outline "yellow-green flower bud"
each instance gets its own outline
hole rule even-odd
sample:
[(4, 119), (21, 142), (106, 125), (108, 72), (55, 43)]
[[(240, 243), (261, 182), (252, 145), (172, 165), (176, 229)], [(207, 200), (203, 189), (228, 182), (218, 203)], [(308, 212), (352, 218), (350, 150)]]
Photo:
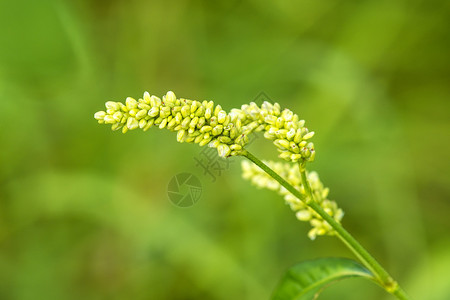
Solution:
[(166, 118), (171, 115), (171, 112), (170, 107), (161, 107), (160, 110), (160, 115), (162, 118)]
[(300, 153), (300, 149), (297, 144), (291, 141), (289, 144), (291, 152), (294, 152), (292, 153), (296, 154)]
[(186, 105), (181, 108), (181, 113), (184, 118), (188, 117), (190, 114), (190, 106)]
[(282, 151), (279, 155), (279, 157), (286, 160), (290, 160), (292, 154), (290, 153), (292, 152), (286, 151)]
[(182, 129), (178, 131), (177, 136), (177, 141), (179, 142), (183, 142), (184, 139), (186, 135), (186, 131)]
[(197, 108), (201, 105), (200, 102), (194, 101), (193, 101), (190, 108), (190, 114), (192, 114), (196, 112)]
[(143, 102), (148, 105), (152, 104), (151, 103), (151, 98), (150, 94), (146, 91), (147, 92), (144, 92), (143, 98)]
[(310, 132), (304, 135), (303, 138), (305, 140), (309, 139), (313, 137), (315, 133), (313, 130), (312, 132)]
[(167, 119), (165, 118), (164, 118), (159, 125), (159, 128), (162, 129), (165, 127), (166, 127), (167, 123)]
[(108, 124), (112, 124), (116, 123), (116, 120), (112, 117), (114, 116), (108, 115), (107, 114), (104, 118), (105, 123)]
[(165, 96), (165, 101), (167, 104), (170, 103), (174, 103), (176, 101), (176, 97), (174, 93), (172, 91), (168, 91)]
[(227, 115), (225, 111), (221, 110), (221, 112), (220, 110), (217, 116), (219, 124), (220, 123), (224, 123), (225, 120)]
[(115, 131), (121, 129), (123, 126), (124, 125), (120, 123), (116, 123), (112, 125), (112, 130)]
[(145, 103), (141, 103), (143, 102), (139, 103), (138, 102), (138, 107), (139, 109), (143, 109), (147, 110), (147, 111), (151, 109), (151, 106)]
[(200, 140), (199, 146), (204, 146), (208, 144), (209, 144), (212, 139), (212, 137), (208, 137), (208, 138), (205, 137), (201, 142)]
[(191, 121), (189, 125), (189, 127), (194, 128), (195, 128), (199, 120), (199, 119), (198, 117), (194, 117)]
[(229, 144), (232, 141), (231, 138), (230, 138), (226, 136), (219, 136), (218, 139), (221, 143)]
[(222, 107), (219, 105), (217, 105), (214, 110), (214, 116), (218, 116), (220, 111), (222, 111)]
[(296, 130), (293, 128), (292, 128), (286, 133), (286, 137), (288, 140), (292, 140), (296, 133)]
[(206, 108), (205, 113), (205, 117), (206, 119), (210, 119), (212, 115), (212, 109), (210, 108)]
[(128, 110), (130, 110), (136, 108), (137, 108), (137, 102), (134, 98), (128, 97), (126, 99), (126, 106)]
[(147, 124), (147, 121), (145, 119), (141, 119), (139, 122), (139, 128), (143, 129)]
[(155, 96), (151, 96), (150, 103), (152, 107), (157, 107), (161, 106), (162, 102), (161, 99)]
[(207, 132), (211, 131), (213, 128), (211, 126), (207, 125), (206, 125), (202, 127), (201, 126), (200, 132), (204, 133)]
[(203, 140), (203, 135), (199, 134), (201, 135), (197, 135), (194, 140), (194, 143), (198, 143), (197, 144), (201, 141)]
[(212, 130), (212, 134), (216, 136), (221, 134), (223, 130), (223, 126), (221, 125), (217, 125), (219, 126), (215, 126)]
[(230, 146), (228, 146), (224, 144), (221, 144), (217, 147), (219, 156), (223, 157), (227, 157), (229, 155), (231, 151), (229, 147)]
[(133, 130), (139, 127), (139, 125), (138, 121), (134, 118), (130, 118), (132, 117), (128, 118), (127, 125), (128, 129)]
[(190, 136), (186, 138), (185, 141), (185, 142), (190, 143), (194, 142), (195, 138), (196, 137), (192, 137)]
[(178, 123), (176, 119), (177, 118), (173, 118), (168, 122), (167, 127), (169, 129), (173, 129)]
[(191, 121), (190, 117), (187, 117), (182, 121), (181, 126), (182, 128), (187, 129), (189, 128), (189, 125)]
[(94, 118), (98, 120), (104, 120), (105, 116), (106, 116), (106, 112), (102, 111), (98, 111), (100, 112), (97, 112), (94, 114)]
[(105, 107), (108, 109), (110, 109), (114, 111), (116, 111), (120, 109), (120, 107), (118, 103), (117, 102), (109, 101), (105, 103)]
[(285, 150), (283, 149), (288, 149), (289, 147), (289, 141), (282, 139), (278, 139), (274, 141), (275, 146), (277, 146), (279, 148)]
[(150, 117), (155, 117), (159, 115), (159, 107), (155, 106), (153, 107), (152, 107), (150, 111), (149, 110), (148, 114)]
[(114, 113), (113, 116), (113, 117), (116, 122), (120, 122), (121, 121), (123, 117), (123, 113), (119, 111), (118, 111)]
[(136, 113), (135, 117), (137, 117), (135, 118), (139, 120), (145, 117), (146, 115), (147, 117), (147, 110), (146, 110), (142, 109), (144, 110), (140, 110)]

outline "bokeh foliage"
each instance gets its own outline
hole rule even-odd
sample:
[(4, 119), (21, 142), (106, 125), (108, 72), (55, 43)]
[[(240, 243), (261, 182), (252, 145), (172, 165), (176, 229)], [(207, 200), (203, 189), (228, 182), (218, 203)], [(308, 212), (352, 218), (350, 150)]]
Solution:
[[(136, 131), (123, 135), (96, 124), (93, 115), (108, 100), (120, 101), (127, 96), (139, 97), (145, 89), (158, 96), (172, 89), (179, 96), (201, 100), (212, 99), (227, 109), (252, 101), (261, 91), (306, 119), (309, 127), (316, 131), (317, 159), (310, 167), (318, 171), (323, 182), (331, 188), (331, 195), (346, 212), (343, 223), (391, 272), (416, 299), (450, 299), (448, 280), (450, 261), (449, 219), (450, 173), (449, 153), (450, 129), (450, 33), (449, 2), (436, 0), (297, 1), (141, 1), (2, 0), (0, 8), (0, 299), (267, 299), (286, 268), (305, 259), (329, 256), (352, 257), (336, 238), (323, 237), (311, 243), (306, 237), (308, 225), (298, 222), (279, 196), (250, 186), (240, 178), (239, 158), (214, 183), (194, 163), (201, 149), (194, 145), (177, 144), (174, 135), (154, 129), (146, 133)], [(200, 202), (190, 209), (178, 209), (167, 200), (166, 185), (173, 176), (184, 171), (195, 173), (203, 182), (203, 194)], [(326, 290), (322, 299), (391, 299), (379, 288), (362, 280), (348, 280)], [(276, 158), (272, 145), (260, 138), (251, 147), (261, 158)]]

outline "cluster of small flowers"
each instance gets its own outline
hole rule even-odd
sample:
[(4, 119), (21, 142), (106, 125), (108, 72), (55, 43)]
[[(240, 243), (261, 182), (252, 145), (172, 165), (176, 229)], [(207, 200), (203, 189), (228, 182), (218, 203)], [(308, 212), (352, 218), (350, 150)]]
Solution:
[(259, 107), (254, 101), (248, 105), (244, 105), (239, 109), (232, 109), (230, 115), (237, 115), (243, 126), (243, 133), (247, 134), (253, 131), (264, 131), (264, 137), (272, 141), (280, 153), (279, 157), (287, 161), (296, 162), (300, 160), (309, 161), (313, 161), (315, 157), (314, 143), (307, 141), (314, 135), (313, 131), (309, 132), (305, 126), (305, 121), (299, 119), (298, 115), (286, 108), (282, 112), (278, 103), (272, 104), (266, 101)]
[(117, 130), (122, 129), (123, 134), (130, 130), (140, 128), (145, 131), (154, 125), (158, 126), (161, 129), (166, 128), (177, 133), (177, 140), (181, 142), (196, 143), (202, 146), (208, 145), (217, 149), (219, 156), (224, 157), (240, 155), (244, 146), (248, 141), (248, 136), (242, 133), (241, 122), (224, 111), (219, 104), (215, 106), (213, 101), (206, 101), (201, 102), (193, 100), (182, 99), (177, 99), (174, 93), (170, 91), (161, 99), (146, 92), (145, 91), (143, 98), (136, 100), (130, 97), (126, 99), (125, 104), (111, 101), (106, 102), (106, 111), (98, 111), (94, 116), (100, 124), (111, 124), (113, 130)]
[[(258, 187), (265, 188), (276, 191), (283, 196), (286, 202), (296, 214), (297, 218), (302, 221), (309, 221), (312, 227), (308, 234), (309, 238), (313, 240), (319, 235), (333, 235), (334, 231), (330, 225), (325, 221), (315, 212), (304, 203), (309, 200), (301, 181), (301, 177), (297, 164), (292, 165), (288, 163), (265, 161), (264, 163), (281, 176), (305, 196), (305, 201), (299, 200), (256, 165), (247, 161), (242, 161), (243, 178), (249, 180)], [(313, 200), (320, 204), (323, 209), (339, 223), (344, 215), (342, 209), (338, 208), (335, 202), (327, 199), (329, 189), (324, 187), (316, 172), (308, 172), (307, 177), (311, 187), (313, 195)]]

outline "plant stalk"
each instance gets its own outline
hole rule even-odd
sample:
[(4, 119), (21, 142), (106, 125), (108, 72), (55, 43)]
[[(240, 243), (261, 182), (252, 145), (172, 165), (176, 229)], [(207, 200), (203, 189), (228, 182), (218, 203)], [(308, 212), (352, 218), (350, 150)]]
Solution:
[(313, 201), (313, 195), (308, 181), (306, 176), (306, 172), (304, 164), (299, 165), (302, 182), (306, 192), (309, 196), (310, 201), (306, 201), (305, 196), (303, 195), (295, 188), (284, 179), (251, 153), (245, 150), (244, 156), (258, 166), (270, 176), (278, 182), (296, 197), (304, 202), (324, 219), (334, 230), (339, 239), (349, 248), (365, 267), (369, 269), (375, 277), (375, 281), (387, 291), (401, 300), (408, 300), (410, 299), (403, 289), (399, 285), (389, 274), (364, 247), (339, 223), (334, 218), (327, 214), (319, 204), (315, 201)]

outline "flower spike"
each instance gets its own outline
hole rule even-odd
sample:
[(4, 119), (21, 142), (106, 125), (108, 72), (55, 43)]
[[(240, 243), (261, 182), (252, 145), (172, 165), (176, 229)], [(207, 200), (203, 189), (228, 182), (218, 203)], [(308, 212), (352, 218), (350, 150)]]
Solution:
[(113, 130), (120, 130), (124, 133), (139, 128), (145, 131), (155, 125), (161, 129), (166, 128), (177, 133), (177, 141), (181, 142), (196, 143), (202, 146), (208, 145), (217, 149), (220, 156), (224, 157), (241, 155), (248, 140), (248, 135), (254, 132), (264, 132), (264, 137), (272, 141), (279, 152), (279, 157), (292, 162), (305, 161), (313, 161), (315, 157), (314, 144), (308, 140), (315, 134), (304, 127), (305, 121), (300, 120), (298, 116), (288, 109), (281, 110), (278, 103), (272, 104), (266, 101), (260, 107), (254, 102), (244, 105), (239, 109), (232, 109), (229, 114), (219, 105), (215, 105), (213, 101), (198, 101), (179, 98), (170, 90), (161, 98), (145, 92), (142, 98), (136, 100), (128, 96), (124, 103), (109, 101), (105, 103), (106, 111), (100, 111), (94, 114), (94, 118), (101, 124), (111, 124)]
[[(287, 190), (280, 185), (279, 182), (271, 177), (256, 165), (247, 161), (242, 161), (243, 178), (249, 180), (255, 185), (260, 188), (267, 188), (276, 191), (283, 196), (286, 202), (296, 214), (297, 219), (304, 221), (309, 221), (313, 228), (309, 231), (308, 235), (310, 239), (314, 239), (319, 235), (331, 235), (336, 234), (329, 224), (325, 221), (311, 208), (306, 204), (310, 199), (303, 186), (302, 186), (300, 173), (297, 165), (293, 165), (286, 163), (268, 161), (264, 162), (267, 165), (301, 193), (304, 195), (305, 201), (301, 201), (294, 196)], [(344, 215), (342, 209), (338, 208), (335, 202), (327, 199), (329, 191), (329, 189), (324, 187), (316, 172), (310, 172), (307, 175), (313, 194), (313, 201), (315, 201), (332, 217), (339, 223)]]

